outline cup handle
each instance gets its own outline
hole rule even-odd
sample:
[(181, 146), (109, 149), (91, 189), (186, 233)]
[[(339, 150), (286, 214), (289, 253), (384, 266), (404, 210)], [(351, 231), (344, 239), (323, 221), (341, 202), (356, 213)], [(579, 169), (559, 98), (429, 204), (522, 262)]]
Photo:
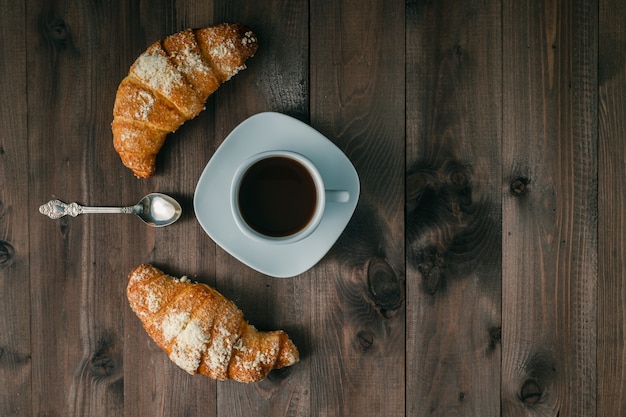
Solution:
[(349, 191), (343, 190), (325, 190), (325, 196), (326, 202), (335, 203), (346, 203), (350, 201), (350, 195)]

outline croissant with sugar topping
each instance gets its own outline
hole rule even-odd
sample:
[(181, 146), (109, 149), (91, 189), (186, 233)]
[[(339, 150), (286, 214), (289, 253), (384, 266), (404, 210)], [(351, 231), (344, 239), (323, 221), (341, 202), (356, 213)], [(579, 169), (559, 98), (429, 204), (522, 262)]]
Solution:
[(144, 264), (137, 267), (129, 275), (127, 295), (131, 307), (141, 321), (146, 331), (159, 347), (166, 351), (172, 361), (181, 368), (191, 374), (199, 373), (220, 380), (231, 379), (246, 383), (259, 381), (265, 378), (271, 370), (293, 365), (299, 361), (299, 352), (286, 333), (282, 330), (267, 332), (258, 331), (246, 321), (237, 306), (214, 289), (205, 284), (193, 283), (184, 277), (179, 279), (168, 275), (153, 266)]
[(114, 147), (126, 167), (130, 168), (138, 178), (148, 178), (154, 174), (156, 163), (156, 157), (168, 134), (178, 129), (184, 122), (197, 116), (204, 108), (206, 100), (221, 85), (244, 68), (246, 60), (255, 54), (257, 47), (257, 38), (251, 30), (242, 25), (234, 23), (226, 23), (199, 29), (188, 29), (169, 36), (151, 45), (132, 65), (128, 74), (118, 86), (113, 112), (112, 130), (114, 138)]

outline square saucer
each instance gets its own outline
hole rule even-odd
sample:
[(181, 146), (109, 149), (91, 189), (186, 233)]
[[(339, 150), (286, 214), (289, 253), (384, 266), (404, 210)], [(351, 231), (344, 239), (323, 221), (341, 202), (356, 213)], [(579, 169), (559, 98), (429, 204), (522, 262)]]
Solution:
[[(284, 114), (272, 112), (265, 112), (251, 116), (236, 127), (218, 148), (201, 175), (194, 194), (194, 208), (197, 220), (208, 235), (222, 248), (241, 262), (262, 273), (279, 278), (291, 277), (306, 271), (319, 262), (337, 240), (347, 225), (355, 210), (360, 192), (359, 178), (353, 165), (341, 150), (327, 138), (307, 124)], [(251, 238), (244, 234), (235, 222), (231, 200), (231, 182), (240, 164), (255, 154), (272, 150), (286, 150), (302, 154), (317, 166), (327, 189), (346, 190), (351, 198), (346, 202), (327, 202), (321, 223), (313, 233), (299, 241), (286, 244), (265, 243)]]

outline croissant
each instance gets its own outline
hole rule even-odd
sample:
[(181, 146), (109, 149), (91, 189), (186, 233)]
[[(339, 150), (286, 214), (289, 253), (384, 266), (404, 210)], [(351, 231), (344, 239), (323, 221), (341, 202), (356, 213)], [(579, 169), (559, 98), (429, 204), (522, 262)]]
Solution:
[(146, 331), (159, 346), (168, 353), (170, 359), (181, 368), (191, 374), (199, 373), (220, 380), (231, 379), (242, 382), (256, 382), (264, 379), (271, 370), (289, 366), (299, 361), (299, 352), (285, 331), (259, 332), (244, 319), (243, 314), (234, 303), (206, 284), (191, 283), (186, 277), (175, 278), (150, 265), (137, 266), (129, 275), (127, 295), (131, 308), (140, 319)]
[(128, 74), (121, 82), (117, 91), (113, 112), (112, 130), (114, 138), (114, 147), (126, 167), (130, 168), (137, 177), (147, 178), (154, 174), (157, 154), (161, 148), (168, 133), (175, 131), (186, 121), (195, 117), (203, 110), (207, 98), (222, 84), (245, 67), (245, 61), (257, 51), (257, 40), (252, 31), (241, 24), (225, 24), (199, 29), (188, 29), (170, 36), (151, 45), (132, 65)]

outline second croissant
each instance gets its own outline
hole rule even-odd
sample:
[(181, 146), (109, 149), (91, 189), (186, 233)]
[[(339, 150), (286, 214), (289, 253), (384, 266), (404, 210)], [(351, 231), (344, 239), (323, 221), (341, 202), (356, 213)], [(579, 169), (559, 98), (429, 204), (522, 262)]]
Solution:
[(200, 373), (218, 380), (231, 379), (241, 382), (256, 382), (265, 378), (271, 370), (293, 365), (300, 360), (298, 350), (285, 332), (281, 330), (266, 332), (258, 331), (245, 320), (241, 311), (229, 300), (208, 285), (193, 283), (185, 278), (176, 278), (168, 275), (153, 266), (144, 264), (136, 268), (130, 273), (127, 294), (132, 309), (141, 320), (146, 331), (159, 346), (167, 352), (171, 360), (190, 374)]

